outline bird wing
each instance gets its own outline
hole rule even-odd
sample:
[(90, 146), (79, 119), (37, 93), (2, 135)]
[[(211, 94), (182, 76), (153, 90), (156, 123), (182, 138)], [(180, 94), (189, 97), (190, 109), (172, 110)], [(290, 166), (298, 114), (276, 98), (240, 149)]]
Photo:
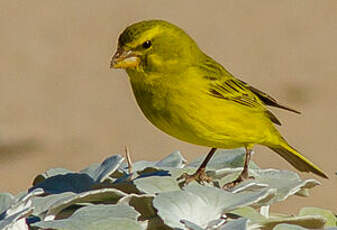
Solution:
[[(223, 67), (211, 58), (207, 57), (203, 64), (199, 66), (199, 70), (203, 71), (203, 77), (209, 84), (208, 93), (212, 96), (217, 98), (231, 101), (239, 104), (245, 106), (253, 111), (258, 111), (262, 112), (273, 122), (278, 125), (281, 125), (281, 123), (274, 114), (265, 107), (265, 105), (271, 105), (273, 101), (276, 105), (276, 101), (267, 95), (260, 91), (255, 90), (244, 82), (237, 79)], [(260, 99), (264, 96), (267, 99)], [(268, 102), (267, 98), (271, 98)]]
[(239, 81), (255, 94), (255, 95), (259, 97), (259, 99), (265, 103), (266, 105), (275, 107), (283, 109), (296, 113), (300, 114), (301, 112), (298, 111), (287, 106), (282, 105), (275, 100), (274, 98), (260, 90), (254, 87), (249, 85), (243, 81), (239, 80), (237, 81)]
[(238, 103), (244, 106), (246, 106), (255, 111), (259, 111), (264, 112), (267, 117), (274, 123), (281, 126), (281, 123), (273, 113), (265, 108), (263, 101), (253, 92), (248, 88), (241, 81), (236, 79), (233, 77), (228, 77), (228, 78), (212, 81), (211, 86), (209, 90), (209, 94), (217, 98), (228, 100)]
[(215, 97), (224, 99), (234, 101), (243, 105), (256, 109), (261, 109), (261, 102), (256, 95), (249, 90), (244, 83), (238, 80), (219, 64), (210, 57), (206, 57), (205, 61), (199, 66), (199, 70), (201, 70), (204, 78), (209, 84), (209, 94)]
[(279, 125), (281, 125), (280, 121), (276, 117), (273, 113), (266, 108), (265, 105), (275, 107), (294, 112), (300, 114), (300, 112), (287, 106), (282, 105), (275, 100), (274, 98), (260, 90), (236, 78), (221, 65), (208, 56), (206, 58), (202, 65), (200, 66), (204, 73), (204, 78), (208, 80), (211, 86), (209, 92), (212, 96), (233, 101), (251, 108), (256, 111), (260, 110), (266, 113), (270, 120)]
[(255, 109), (259, 109), (261, 106), (257, 97), (247, 89), (244, 85), (237, 81), (233, 78), (229, 78), (227, 79), (221, 79), (211, 83), (211, 86), (209, 91), (211, 95), (212, 95), (219, 98), (230, 100)]
[(207, 55), (205, 59), (199, 67), (203, 74), (203, 78), (209, 83), (209, 94), (215, 97), (233, 101), (251, 108), (255, 110), (266, 110), (262, 101), (249, 89), (245, 83), (237, 79), (222, 66)]

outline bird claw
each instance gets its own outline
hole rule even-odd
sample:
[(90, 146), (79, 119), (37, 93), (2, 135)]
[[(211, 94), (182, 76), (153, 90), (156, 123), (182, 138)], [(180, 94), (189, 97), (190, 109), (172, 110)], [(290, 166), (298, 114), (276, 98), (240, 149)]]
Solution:
[(233, 181), (228, 183), (224, 185), (223, 185), (222, 189), (226, 190), (227, 191), (231, 190), (233, 188), (240, 183), (246, 180), (254, 180), (255, 178), (254, 176), (250, 176), (244, 177), (243, 175), (239, 175), (239, 177)]
[(210, 183), (212, 182), (212, 178), (206, 175), (205, 170), (198, 170), (197, 172), (191, 175), (186, 173), (183, 173), (179, 178), (178, 176), (177, 181), (181, 181), (179, 184), (180, 187), (183, 187), (193, 181), (195, 181), (202, 185), (206, 183)]

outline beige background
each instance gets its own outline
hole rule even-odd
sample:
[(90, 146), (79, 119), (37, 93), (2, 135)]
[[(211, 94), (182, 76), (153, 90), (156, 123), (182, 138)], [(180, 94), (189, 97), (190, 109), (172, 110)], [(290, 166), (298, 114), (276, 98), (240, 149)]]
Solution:
[[(294, 106), (304, 112), (301, 116), (283, 111), (274, 111), (283, 122), (281, 131), (290, 142), (329, 174), (330, 180), (321, 180), (322, 185), (312, 190), (311, 198), (293, 198), (274, 206), (272, 210), (296, 212), (300, 206), (315, 206), (327, 208), (337, 211), (337, 147), (336, 139), (337, 129), (337, 44), (337, 1), (297, 0), (279, 1), (275, 0), (255, 1), (228, 0), (210, 1), (164, 1), (160, 0), (144, 1), (91, 1), (87, 0), (49, 1), (29, 1), (1, 0), (0, 6), (0, 191), (19, 192), (30, 186), (34, 176), (52, 167), (62, 167), (78, 170), (94, 162), (99, 162), (113, 153), (122, 153), (124, 145), (130, 145), (134, 159), (157, 160), (178, 149), (190, 160), (209, 150), (178, 141), (157, 130), (146, 120), (137, 107), (130, 89), (126, 73), (122, 71), (109, 69), (110, 56), (115, 51), (118, 34), (128, 24), (145, 19), (162, 18), (183, 27), (199, 44), (202, 49), (221, 63), (238, 77), (255, 86), (270, 93), (284, 103)], [(265, 148), (257, 147), (254, 160), (262, 167), (291, 168), (284, 160)]]

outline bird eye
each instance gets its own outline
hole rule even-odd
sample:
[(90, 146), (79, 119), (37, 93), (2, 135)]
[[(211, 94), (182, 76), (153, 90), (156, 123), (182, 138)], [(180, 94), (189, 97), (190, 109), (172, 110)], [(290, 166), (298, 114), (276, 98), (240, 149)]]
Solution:
[(152, 44), (150, 40), (146, 40), (148, 41), (145, 41), (142, 45), (144, 49), (146, 49), (150, 48)]

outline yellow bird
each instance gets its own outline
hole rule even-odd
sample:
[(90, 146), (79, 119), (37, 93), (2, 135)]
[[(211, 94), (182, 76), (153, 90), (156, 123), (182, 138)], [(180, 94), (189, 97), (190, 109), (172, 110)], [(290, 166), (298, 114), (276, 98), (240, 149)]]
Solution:
[(118, 48), (111, 61), (111, 68), (121, 68), (126, 70), (137, 102), (147, 119), (158, 128), (166, 133), (183, 141), (212, 148), (204, 161), (196, 172), (192, 175), (182, 174), (185, 183), (195, 180), (200, 183), (211, 180), (205, 174), (205, 167), (217, 148), (229, 149), (241, 147), (246, 147), (246, 158), (243, 170), (239, 177), (231, 183), (227, 184), (224, 188), (229, 188), (246, 179), (250, 178), (248, 174), (248, 164), (253, 146), (257, 143), (268, 147), (277, 153), (301, 172), (312, 172), (322, 177), (327, 178), (326, 174), (320, 169), (288, 144), (275, 127), (274, 124), (280, 125), (279, 121), (265, 106), (272, 106), (298, 113), (297, 111), (285, 106), (281, 105), (269, 95), (236, 78), (221, 65), (201, 51), (193, 39), (179, 27), (162, 20), (150, 20), (136, 23), (129, 26), (120, 34), (118, 41)]

